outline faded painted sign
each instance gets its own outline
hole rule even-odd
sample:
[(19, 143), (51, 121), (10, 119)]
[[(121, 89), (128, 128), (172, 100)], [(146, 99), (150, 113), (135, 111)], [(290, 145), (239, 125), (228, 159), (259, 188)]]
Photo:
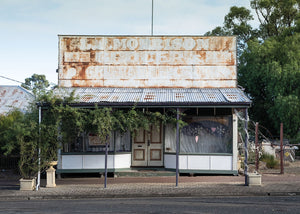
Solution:
[(128, 36), (124, 37), (118, 36), (59, 36), (59, 86), (64, 87), (129, 87), (152, 88), (226, 88), (236, 87), (236, 37), (203, 37), (181, 36)]

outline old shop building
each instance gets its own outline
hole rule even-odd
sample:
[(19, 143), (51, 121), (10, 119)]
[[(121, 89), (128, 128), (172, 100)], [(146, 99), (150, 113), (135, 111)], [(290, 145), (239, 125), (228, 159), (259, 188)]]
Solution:
[[(249, 107), (251, 102), (237, 86), (237, 70), (236, 37), (167, 36), (93, 36), (59, 35), (59, 49), (58, 86), (70, 91), (74, 89), (79, 99), (78, 106), (93, 107), (96, 103), (99, 107), (106, 106), (114, 108), (130, 108), (134, 105), (139, 108), (164, 112), (168, 109), (180, 109), (185, 113), (184, 120), (189, 124), (180, 131), (179, 161), (179, 171), (190, 173), (215, 173), (236, 174), (238, 157), (237, 142), (238, 131), (237, 126), (238, 120), (234, 110)], [(176, 169), (176, 131), (170, 124), (157, 128), (153, 128), (148, 132), (140, 130), (136, 137), (132, 138), (129, 133), (122, 135), (117, 132), (113, 133), (110, 142), (108, 160), (108, 171), (116, 172), (137, 167), (143, 168), (156, 167), (172, 170)], [(100, 172), (104, 170), (104, 147), (91, 134), (85, 134), (77, 141), (66, 146), (59, 154), (58, 173), (79, 172)]]

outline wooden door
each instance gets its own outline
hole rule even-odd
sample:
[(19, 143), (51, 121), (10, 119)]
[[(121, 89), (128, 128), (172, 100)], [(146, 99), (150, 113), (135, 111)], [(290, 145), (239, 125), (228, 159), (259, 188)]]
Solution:
[(152, 166), (163, 166), (163, 154), (162, 135), (161, 126), (157, 127), (152, 126), (154, 127), (151, 127), (150, 131), (145, 131), (144, 129), (140, 129), (136, 134), (133, 144), (132, 149), (132, 166), (139, 166), (143, 167)]
[(158, 127), (152, 126), (149, 133), (150, 142), (148, 145), (148, 166), (163, 166), (163, 154), (162, 135), (161, 126)]

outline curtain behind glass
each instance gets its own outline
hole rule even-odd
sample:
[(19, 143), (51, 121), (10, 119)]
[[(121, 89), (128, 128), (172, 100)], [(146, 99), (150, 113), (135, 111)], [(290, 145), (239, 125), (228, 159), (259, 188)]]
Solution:
[(129, 152), (131, 151), (130, 142), (130, 132), (128, 131), (122, 135), (121, 135), (119, 131), (116, 131), (115, 134), (115, 151), (118, 152)]
[(193, 117), (188, 119), (188, 125), (183, 128), (181, 132), (180, 139), (180, 153), (198, 153), (202, 154), (209, 153), (232, 153), (232, 116), (225, 116), (217, 117)]

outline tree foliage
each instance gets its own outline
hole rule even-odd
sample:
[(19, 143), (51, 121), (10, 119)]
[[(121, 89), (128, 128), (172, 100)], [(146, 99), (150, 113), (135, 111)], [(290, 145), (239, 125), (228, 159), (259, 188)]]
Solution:
[(229, 12), (224, 18), (223, 28), (219, 26), (208, 32), (204, 35), (209, 36), (233, 36), (233, 35), (237, 36), (238, 43), (237, 45), (238, 47), (237, 54), (239, 58), (245, 48), (247, 43), (252, 37), (256, 35), (256, 30), (252, 28), (252, 27), (249, 23), (249, 21), (253, 20), (253, 17), (250, 10), (245, 8), (246, 7), (239, 7), (235, 6), (231, 7)]
[(238, 54), (239, 58), (238, 65), (238, 83), (245, 88), (246, 93), (248, 93), (253, 102), (250, 112), (250, 117), (254, 120), (259, 122), (270, 130), (274, 135), (279, 134), (279, 127), (281, 122), (284, 123), (284, 131), (287, 136), (294, 138), (299, 131), (300, 125), (299, 109), (300, 93), (300, 71), (299, 67), (300, 57), (300, 25), (299, 0), (251, 0), (250, 5), (255, 11), (260, 24), (258, 29), (253, 29), (249, 23), (252, 19), (252, 15), (248, 9), (244, 8), (231, 7), (229, 12), (224, 19), (224, 26), (216, 28), (207, 34), (210, 35), (217, 33), (216, 35), (238, 35)]
[(20, 111), (18, 110), (14, 110), (5, 115), (0, 115), (0, 148), (1, 154), (5, 154), (6, 155), (12, 153), (19, 153), (18, 142), (19, 137), (23, 132), (23, 128), (21, 125), (24, 118), (24, 114)]
[(260, 36), (264, 39), (273, 36), (279, 36), (286, 30), (295, 26), (297, 19), (299, 15), (299, 8), (300, 0), (251, 0), (251, 6), (256, 12), (258, 19), (260, 23)]
[(25, 79), (25, 83), (22, 83), (21, 86), (31, 91), (36, 95), (43, 94), (43, 93), (50, 85), (48, 81), (45, 76), (45, 75), (34, 74), (30, 77)]

